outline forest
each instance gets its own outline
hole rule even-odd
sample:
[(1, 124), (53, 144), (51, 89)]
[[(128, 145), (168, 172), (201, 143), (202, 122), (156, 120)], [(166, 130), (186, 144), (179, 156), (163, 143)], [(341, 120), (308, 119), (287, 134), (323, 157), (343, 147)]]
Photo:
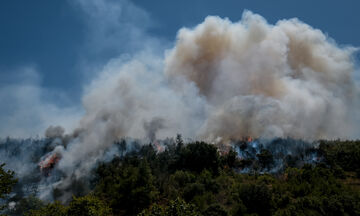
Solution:
[[(197, 141), (185, 143), (179, 134), (172, 144), (167, 145), (162, 151), (158, 150), (155, 142), (127, 151), (125, 140), (114, 143), (122, 150), (121, 154), (108, 161), (99, 162), (88, 176), (92, 176), (86, 183), (74, 180), (71, 186), (73, 194), (69, 201), (60, 202), (57, 198), (67, 191), (53, 189), (54, 201), (46, 202), (31, 194), (21, 197), (11, 196), (12, 191), (21, 180), (17, 178), (16, 170), (8, 170), (3, 163), (0, 168), (0, 194), (2, 214), (35, 216), (46, 215), (62, 216), (69, 215), (116, 215), (161, 216), (200, 216), (265, 215), (360, 215), (360, 141), (328, 140), (317, 140), (316, 145), (297, 140), (287, 139), (276, 139), (264, 146), (259, 140), (254, 147), (254, 141), (239, 141), (225, 151), (221, 146)], [(11, 205), (16, 198), (16, 206)]]

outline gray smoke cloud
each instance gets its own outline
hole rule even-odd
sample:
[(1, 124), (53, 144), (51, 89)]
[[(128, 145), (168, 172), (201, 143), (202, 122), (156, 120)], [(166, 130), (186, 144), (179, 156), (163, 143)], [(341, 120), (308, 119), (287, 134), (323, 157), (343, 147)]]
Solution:
[[(250, 136), (263, 138), (288, 137), (311, 140), (315, 139), (356, 138), (358, 107), (358, 89), (352, 74), (355, 70), (353, 54), (357, 49), (350, 47), (341, 47), (320, 31), (296, 19), (282, 20), (273, 25), (268, 24), (262, 16), (246, 11), (240, 21), (235, 23), (215, 16), (207, 17), (204, 22), (191, 29), (183, 28), (178, 33), (175, 47), (166, 51), (165, 56), (155, 54), (149, 47), (130, 58), (124, 56), (111, 60), (87, 88), (82, 102), (86, 112), (75, 131), (67, 137), (66, 149), (62, 150), (62, 158), (56, 168), (68, 176), (53, 184), (53, 187), (66, 188), (74, 178), (80, 178), (89, 171), (115, 141), (125, 137), (142, 138), (146, 137), (150, 139), (172, 137), (179, 132), (185, 137), (210, 141), (224, 141)], [(60, 131), (53, 127), (50, 131)]]
[(165, 123), (164, 119), (155, 117), (150, 121), (148, 122), (144, 122), (143, 127), (146, 132), (147, 136), (147, 138), (151, 141), (155, 141), (156, 139), (156, 134), (158, 130), (165, 128)]
[(64, 135), (65, 129), (63, 127), (59, 126), (51, 126), (47, 128), (45, 132), (45, 137), (48, 138), (53, 138), (62, 137)]

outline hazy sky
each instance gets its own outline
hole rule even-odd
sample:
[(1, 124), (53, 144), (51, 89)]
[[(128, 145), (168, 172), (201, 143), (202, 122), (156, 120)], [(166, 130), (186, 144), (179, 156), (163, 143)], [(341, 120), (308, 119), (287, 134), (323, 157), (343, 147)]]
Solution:
[[(125, 54), (132, 54), (146, 47), (148, 43), (154, 43), (162, 41), (159, 45), (159, 53), (171, 47), (174, 42), (178, 29), (182, 27), (191, 27), (203, 21), (207, 15), (217, 15), (221, 17), (227, 17), (234, 22), (240, 19), (244, 10), (248, 9), (263, 16), (269, 23), (273, 24), (280, 19), (286, 19), (296, 17), (308, 24), (323, 31), (341, 45), (351, 45), (360, 48), (360, 29), (358, 24), (360, 20), (360, 0), (301, 0), (226, 0), (222, 1), (210, 0), (183, 0), (179, 1), (159, 0), (152, 1), (148, 0), (119, 1), (113, 0), (8, 0), (0, 2), (0, 134), (1, 137), (16, 129), (20, 129), (13, 136), (25, 134), (33, 135), (37, 129), (41, 129), (50, 122), (58, 121), (58, 119), (75, 118), (81, 113), (81, 98), (85, 87), (96, 75), (96, 71), (112, 58)], [(63, 110), (67, 110), (75, 116), (64, 114)], [(27, 131), (30, 126), (33, 130)], [(143, 35), (147, 35), (145, 41)], [(156, 37), (156, 41), (150, 39)]]

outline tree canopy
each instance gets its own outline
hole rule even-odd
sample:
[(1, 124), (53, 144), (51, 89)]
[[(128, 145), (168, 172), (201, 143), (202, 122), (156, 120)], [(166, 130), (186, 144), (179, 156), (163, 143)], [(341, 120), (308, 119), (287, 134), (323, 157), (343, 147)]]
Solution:
[[(288, 156), (284, 156), (285, 168), (272, 173), (271, 172), (278, 162), (276, 157), (272, 151), (264, 149), (251, 153), (253, 157), (240, 157), (234, 148), (225, 153), (220, 153), (219, 149), (214, 145), (203, 142), (196, 142), (185, 145), (179, 136), (174, 144), (166, 147), (164, 151), (158, 153), (153, 145), (144, 145), (136, 151), (127, 152), (123, 143), (121, 156), (117, 157), (110, 161), (98, 164), (94, 172), (92, 187), (88, 195), (73, 197), (69, 203), (63, 204), (57, 201), (46, 204), (35, 197), (25, 197), (23, 201), (18, 201), (15, 209), (5, 212), (10, 215), (26, 215), (30, 216), (53, 215), (57, 216), (74, 215), (124, 215), (155, 216), (181, 216), (186, 215), (201, 216), (260, 215), (360, 215), (360, 179), (356, 173), (359, 166), (359, 141), (320, 141), (318, 157), (324, 158), (313, 163), (304, 163), (299, 165), (295, 156), (290, 160)], [(2, 164), (0, 171), (1, 198), (10, 193), (12, 187), (16, 182), (13, 171), (5, 171)]]

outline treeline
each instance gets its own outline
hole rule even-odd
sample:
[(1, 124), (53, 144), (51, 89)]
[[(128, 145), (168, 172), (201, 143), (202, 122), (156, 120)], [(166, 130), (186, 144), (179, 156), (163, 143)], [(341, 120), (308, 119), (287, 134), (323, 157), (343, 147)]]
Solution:
[[(238, 157), (238, 153), (232, 150), (225, 154), (220, 154), (216, 146), (202, 142), (196, 142), (185, 145), (179, 136), (177, 140), (173, 145), (169, 145), (163, 152), (158, 153), (152, 144), (143, 146), (137, 151), (128, 152), (124, 156), (114, 158), (111, 162), (99, 164), (93, 173), (94, 177), (91, 182), (91, 192), (83, 196), (75, 197), (67, 204), (61, 204), (57, 202), (45, 204), (33, 196), (24, 198), (11, 210), (8, 205), (6, 214), (35, 216), (44, 215), (107, 215), (176, 216), (201, 215), (205, 216), (250, 215), (360, 215), (360, 141), (319, 141), (317, 153), (322, 159), (312, 164), (304, 164), (300, 167), (296, 167), (293, 163), (287, 163), (284, 169), (279, 172), (271, 174), (264, 172), (276, 159), (269, 150), (261, 150), (252, 161), (245, 161)], [(1, 199), (9, 190), (10, 186), (14, 184), (12, 172), (6, 172), (8, 185), (7, 190), (1, 190)], [(255, 164), (262, 168), (244, 172), (250, 167), (248, 163)], [(2, 187), (6, 185), (2, 180)]]

